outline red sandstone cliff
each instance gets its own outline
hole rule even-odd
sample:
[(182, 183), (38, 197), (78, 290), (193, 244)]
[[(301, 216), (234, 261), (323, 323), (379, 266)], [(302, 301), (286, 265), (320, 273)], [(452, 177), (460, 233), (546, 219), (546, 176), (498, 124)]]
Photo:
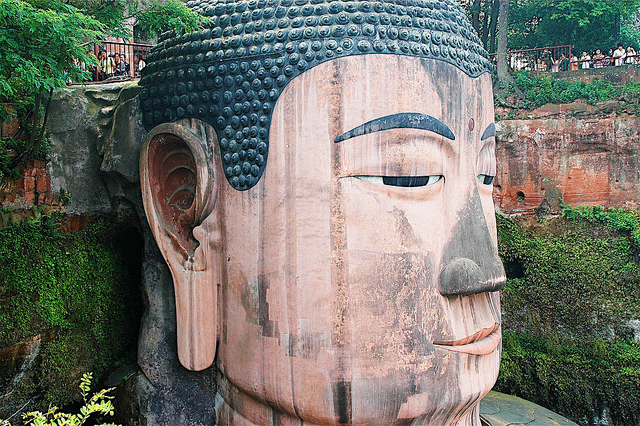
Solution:
[[(617, 101), (609, 101), (593, 106), (580, 102), (562, 105), (546, 105), (536, 110), (523, 113), (516, 119), (505, 119), (498, 122), (497, 160), (498, 166), (494, 195), (496, 206), (506, 213), (524, 213), (540, 207), (556, 210), (561, 201), (570, 205), (587, 204), (620, 207), (637, 208), (640, 202), (640, 119), (635, 115), (620, 111)], [(498, 111), (499, 116), (506, 111)]]

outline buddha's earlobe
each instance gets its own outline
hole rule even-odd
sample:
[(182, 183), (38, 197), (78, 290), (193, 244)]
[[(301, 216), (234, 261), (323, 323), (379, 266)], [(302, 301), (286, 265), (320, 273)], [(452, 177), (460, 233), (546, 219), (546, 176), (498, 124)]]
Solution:
[(216, 206), (219, 185), (214, 166), (217, 159), (207, 148), (217, 141), (206, 141), (212, 132), (208, 132), (207, 125), (194, 120), (188, 120), (182, 123), (162, 124), (153, 129), (146, 137), (141, 151), (140, 166), (141, 185), (145, 212), (155, 239), (171, 271), (175, 292), (178, 352), (179, 360), (184, 367), (191, 370), (203, 370), (213, 363), (216, 349), (217, 333), (217, 288), (220, 264), (218, 260), (221, 248), (218, 210)]

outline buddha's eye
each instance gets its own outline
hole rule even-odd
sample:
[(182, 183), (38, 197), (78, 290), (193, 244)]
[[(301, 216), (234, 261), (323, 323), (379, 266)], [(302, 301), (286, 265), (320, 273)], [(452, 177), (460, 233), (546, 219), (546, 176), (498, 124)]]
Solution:
[(480, 182), (485, 185), (490, 185), (493, 183), (494, 177), (495, 176), (492, 176), (484, 174), (479, 174), (477, 177)]
[(361, 180), (375, 184), (400, 187), (419, 187), (432, 185), (440, 181), (444, 177), (441, 175), (419, 176), (399, 176), (395, 177), (391, 176), (368, 176), (360, 175), (355, 177)]

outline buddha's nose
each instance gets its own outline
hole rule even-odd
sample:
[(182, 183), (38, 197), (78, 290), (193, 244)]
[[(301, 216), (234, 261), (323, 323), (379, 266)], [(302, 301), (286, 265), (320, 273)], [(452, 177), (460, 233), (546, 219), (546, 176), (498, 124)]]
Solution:
[(445, 244), (442, 265), (444, 265), (439, 277), (439, 290), (442, 295), (449, 296), (465, 295), (498, 290), (504, 287), (506, 280), (505, 271), (494, 244), (484, 215), (478, 190), (476, 187), (465, 205), (459, 212), (457, 222), (453, 225), (453, 231), (450, 240)]

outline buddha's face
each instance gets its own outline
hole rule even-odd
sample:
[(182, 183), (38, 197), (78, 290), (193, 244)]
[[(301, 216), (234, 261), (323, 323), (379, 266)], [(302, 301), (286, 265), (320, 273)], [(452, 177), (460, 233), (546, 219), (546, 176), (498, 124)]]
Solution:
[[(443, 424), (473, 417), (472, 409), (496, 381), (500, 355), (500, 313), (498, 292), (506, 279), (497, 252), (492, 182), (495, 171), (495, 133), (491, 78), (486, 74), (474, 79), (446, 62), (391, 55), (363, 55), (334, 60), (315, 67), (290, 81), (277, 102), (271, 123), (268, 165), (259, 183), (249, 191), (237, 191), (222, 181), (212, 216), (194, 234), (201, 244), (207, 244), (204, 230), (221, 229), (215, 247), (221, 247), (220, 266), (218, 366), (223, 374), (221, 424), (238, 422), (241, 416), (258, 425), (272, 418), (300, 418), (309, 423), (350, 423), (385, 424), (412, 419), (431, 424)], [(218, 162), (216, 176), (223, 176)]]
[(498, 257), (491, 183), (495, 172), (495, 129), (490, 75), (472, 79), (454, 66), (441, 61), (390, 55), (364, 55), (337, 59), (312, 68), (292, 80), (279, 97), (272, 115), (268, 164), (259, 184), (247, 191), (235, 191), (224, 178), (215, 131), (195, 119), (156, 127), (148, 136), (141, 156), (141, 179), (146, 212), (153, 232), (175, 280), (179, 359), (188, 369), (204, 369), (213, 361), (217, 343), (217, 366), (220, 371), (219, 424), (318, 423), (390, 424), (413, 420), (421, 424), (477, 423), (477, 401), (492, 388), (498, 373), (500, 353), (500, 313), (498, 291), (506, 279)]

